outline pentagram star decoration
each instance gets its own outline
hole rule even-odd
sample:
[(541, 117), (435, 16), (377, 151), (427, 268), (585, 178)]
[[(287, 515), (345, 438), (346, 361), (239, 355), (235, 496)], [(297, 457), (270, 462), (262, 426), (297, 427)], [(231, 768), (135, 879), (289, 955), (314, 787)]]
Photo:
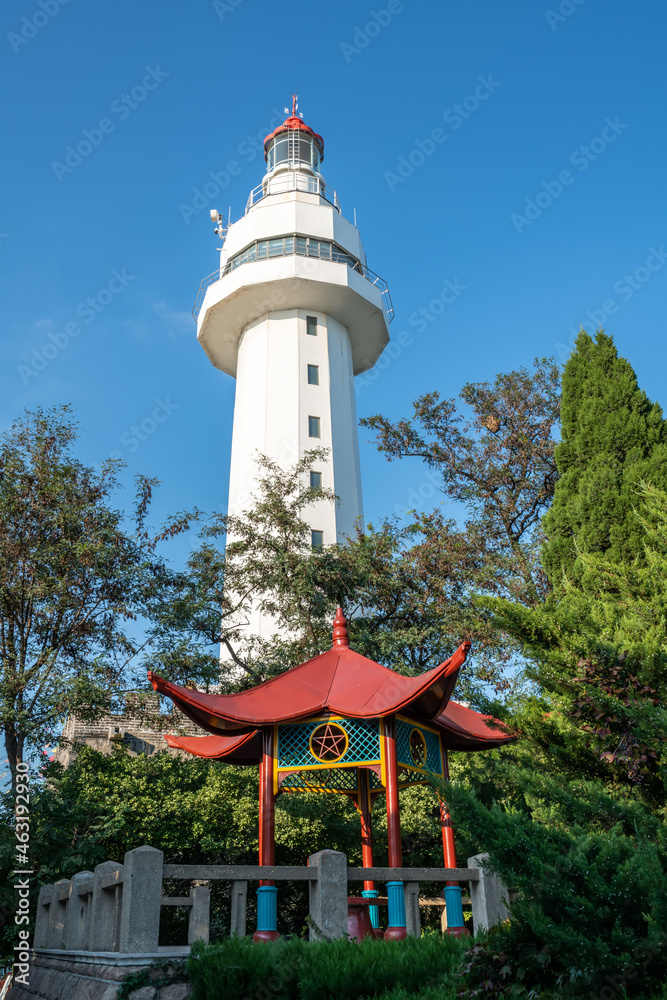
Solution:
[(326, 723), (314, 730), (311, 737), (311, 748), (314, 755), (319, 759), (325, 761), (339, 760), (344, 754), (347, 748), (348, 739), (344, 730), (336, 724)]

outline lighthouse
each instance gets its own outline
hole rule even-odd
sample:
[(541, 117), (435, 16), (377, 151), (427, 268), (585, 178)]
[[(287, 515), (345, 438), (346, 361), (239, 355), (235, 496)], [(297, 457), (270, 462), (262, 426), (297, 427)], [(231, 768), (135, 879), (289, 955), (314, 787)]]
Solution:
[[(228, 508), (229, 514), (240, 514), (249, 507), (258, 475), (257, 454), (262, 453), (286, 469), (313, 448), (326, 449), (326, 457), (310, 469), (310, 486), (333, 490), (340, 501), (315, 500), (307, 514), (313, 548), (339, 543), (352, 534), (363, 513), (354, 382), (354, 377), (374, 366), (389, 340), (388, 325), (393, 315), (387, 284), (368, 267), (359, 231), (342, 213), (337, 195), (326, 185), (322, 170), (325, 140), (303, 121), (294, 96), (291, 115), (264, 140), (266, 172), (260, 184), (250, 192), (243, 217), (226, 228), (218, 269), (202, 282), (195, 308), (198, 340), (214, 366), (236, 379)], [(275, 623), (256, 608), (247, 624), (249, 632), (267, 639), (275, 632)]]

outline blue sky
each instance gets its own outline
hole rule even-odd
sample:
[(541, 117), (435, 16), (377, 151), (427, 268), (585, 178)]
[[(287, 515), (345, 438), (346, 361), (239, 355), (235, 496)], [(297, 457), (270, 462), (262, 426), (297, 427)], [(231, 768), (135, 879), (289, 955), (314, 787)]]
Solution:
[[(406, 415), (415, 396), (433, 389), (453, 397), (464, 382), (485, 380), (544, 355), (566, 356), (573, 328), (603, 322), (651, 398), (667, 404), (665, 161), (665, 41), (667, 10), (661, 0), (514, 0), (510, 5), (484, 0), (316, 3), (258, 0), (168, 2), (9, 0), (2, 8), (3, 206), (0, 221), (0, 272), (4, 306), (0, 426), (7, 427), (22, 409), (70, 402), (81, 425), (81, 459), (94, 465), (116, 451), (127, 461), (126, 480), (140, 471), (163, 481), (154, 517), (185, 508), (222, 509), (226, 501), (235, 382), (212, 367), (197, 342), (191, 311), (200, 280), (216, 267), (216, 242), (208, 212), (215, 207), (237, 219), (264, 169), (258, 143), (297, 89), (304, 119), (325, 137), (324, 174), (350, 219), (355, 208), (370, 267), (388, 280), (396, 311), (393, 354), (358, 390), (358, 414)], [(438, 501), (436, 489), (418, 460), (387, 464), (361, 432), (361, 462), (367, 520)], [(84, 141), (80, 162), (66, 151)], [(155, 428), (139, 440), (132, 427)]]

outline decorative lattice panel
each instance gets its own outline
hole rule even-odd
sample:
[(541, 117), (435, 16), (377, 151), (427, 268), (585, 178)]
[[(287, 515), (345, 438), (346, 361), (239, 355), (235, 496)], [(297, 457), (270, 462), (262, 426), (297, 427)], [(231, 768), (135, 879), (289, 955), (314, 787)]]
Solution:
[[(396, 724), (397, 764), (412, 768), (418, 767), (438, 774), (442, 774), (442, 768), (440, 750), (440, 743), (438, 735), (426, 729), (398, 718)], [(423, 756), (420, 757), (419, 750), (420, 745), (424, 748)]]
[[(343, 730), (347, 738), (347, 744), (344, 754), (334, 762), (336, 767), (367, 762), (380, 762), (379, 737), (379, 724), (378, 719), (363, 720), (338, 718), (327, 720), (332, 726)], [(328, 766), (317, 759), (311, 748), (311, 738), (314, 732), (323, 726), (323, 720), (291, 725), (283, 725), (278, 728), (278, 768), (282, 770), (294, 767), (307, 767)]]
[(337, 768), (327, 769), (323, 768), (312, 771), (305, 770), (291, 773), (284, 779), (280, 786), (282, 791), (325, 792), (357, 792), (357, 779), (356, 768)]

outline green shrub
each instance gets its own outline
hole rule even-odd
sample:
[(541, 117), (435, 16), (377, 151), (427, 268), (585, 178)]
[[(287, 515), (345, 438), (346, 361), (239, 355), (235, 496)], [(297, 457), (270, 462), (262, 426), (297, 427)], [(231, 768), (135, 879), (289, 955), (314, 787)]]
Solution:
[(274, 1000), (357, 1000), (361, 997), (383, 997), (400, 1000), (411, 995), (436, 996), (442, 1000), (455, 996), (454, 978), (461, 961), (462, 947), (452, 938), (429, 935), (418, 939), (408, 939), (400, 943), (368, 940), (361, 943), (342, 940), (332, 942), (310, 943), (300, 939), (284, 940), (271, 944), (255, 944), (249, 939), (229, 939), (209, 947), (194, 946), (188, 965), (194, 988), (193, 1000), (217, 1000), (222, 996), (233, 996), (239, 999), (257, 997)]

